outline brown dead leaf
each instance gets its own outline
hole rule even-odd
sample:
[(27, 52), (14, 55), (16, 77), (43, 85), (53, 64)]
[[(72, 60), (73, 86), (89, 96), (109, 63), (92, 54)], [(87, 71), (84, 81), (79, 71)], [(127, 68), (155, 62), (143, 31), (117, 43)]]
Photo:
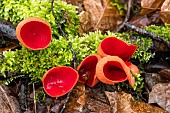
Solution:
[(7, 47), (0, 47), (0, 53), (7, 50), (13, 49), (19, 46), (19, 45), (16, 44), (11, 42), (10, 44), (9, 42)]
[(170, 0), (164, 0), (166, 1), (162, 4), (161, 9), (160, 15), (161, 19), (164, 23), (168, 23), (169, 25), (170, 21)]
[(123, 92), (111, 92), (105, 91), (105, 93), (107, 96), (111, 106), (112, 106), (113, 110), (113, 113), (166, 113), (163, 109), (153, 106), (152, 106), (149, 104), (143, 102), (139, 102), (134, 99), (130, 94)]
[(170, 80), (170, 69), (164, 69), (160, 71), (159, 74), (166, 78), (169, 82)]
[(85, 96), (85, 85), (79, 82), (78, 82), (74, 88), (71, 95), (68, 104), (67, 102), (66, 110), (65, 108), (66, 113), (74, 113), (76, 111), (82, 112), (83, 107), (85, 104), (86, 97)]
[(140, 13), (142, 15), (146, 15), (160, 8), (163, 3), (165, 0), (142, 0), (141, 3), (142, 9)]
[(157, 73), (144, 73), (144, 79), (146, 87), (151, 91), (153, 87), (154, 86), (159, 83), (165, 83), (169, 82), (166, 78), (161, 75)]
[(160, 106), (165, 110), (168, 112), (170, 112), (170, 83), (158, 83), (160, 84), (156, 84), (152, 89), (152, 90), (149, 95), (149, 103), (156, 103)]
[(87, 113), (112, 113), (112, 109), (108, 102), (106, 102), (105, 94), (99, 91), (95, 91), (97, 90), (99, 90), (95, 88), (94, 90), (89, 88), (90, 89), (86, 89), (86, 97), (87, 95), (86, 102), (84, 108), (88, 111), (90, 111)]
[(108, 30), (113, 31), (115, 31), (123, 21), (122, 15), (120, 15), (118, 9), (116, 7), (112, 7), (110, 4), (110, 0), (84, 0), (84, 7), (86, 12), (80, 15), (80, 20), (81, 24), (80, 29), (80, 35), (82, 35), (82, 33), (86, 33), (90, 31), (100, 30), (104, 32)]
[(149, 20), (147, 16), (134, 16), (130, 21), (130, 23), (137, 26), (138, 27), (143, 27), (149, 25)]
[(21, 110), (19, 104), (17, 100), (14, 96), (10, 95), (10, 91), (8, 87), (4, 85), (0, 85), (0, 113), (21, 113)]

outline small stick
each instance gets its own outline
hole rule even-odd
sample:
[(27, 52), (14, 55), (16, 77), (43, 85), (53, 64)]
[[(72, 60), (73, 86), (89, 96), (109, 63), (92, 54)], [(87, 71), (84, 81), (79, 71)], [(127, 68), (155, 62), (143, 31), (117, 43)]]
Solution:
[[(57, 19), (55, 15), (54, 8), (54, 0), (52, 0), (51, 6), (52, 8), (52, 15), (54, 16), (55, 20), (55, 21), (57, 25), (61, 31), (63, 36), (65, 37), (68, 42), (69, 40), (69, 38), (68, 37), (61, 27), (61, 26)], [(76, 53), (73, 48), (72, 45), (72, 44), (70, 41), (69, 44), (71, 51), (73, 55), (73, 66), (75, 70), (77, 66), (77, 62)]]
[(164, 40), (164, 37), (162, 37), (153, 33), (141, 28), (137, 27), (136, 26), (131, 24), (127, 22), (124, 24), (124, 25), (129, 28), (135, 31), (136, 32), (137, 32), (143, 35), (151, 38), (152, 39), (160, 42), (166, 44), (166, 45), (170, 50), (170, 42)]
[(37, 113), (36, 106), (36, 96), (34, 82), (33, 84), (33, 88), (34, 100), (34, 109), (35, 113)]
[(15, 111), (10, 101), (10, 97), (9, 99), (6, 93), (2, 87), (1, 85), (0, 88), (0, 89), (4, 95), (7, 100), (8, 103), (11, 109), (12, 113), (15, 113)]
[(126, 22), (128, 21), (130, 17), (130, 13), (132, 2), (132, 0), (129, 0), (128, 3), (127, 11), (126, 16), (124, 20), (124, 21), (116, 31), (118, 32), (124, 27)]

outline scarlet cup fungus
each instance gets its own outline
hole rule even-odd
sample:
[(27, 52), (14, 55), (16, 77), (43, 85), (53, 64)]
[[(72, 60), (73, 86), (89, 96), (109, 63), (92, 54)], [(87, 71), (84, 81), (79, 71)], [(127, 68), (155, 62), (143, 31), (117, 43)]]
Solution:
[(108, 55), (113, 56), (117, 56), (124, 60), (125, 61), (129, 60), (132, 55), (133, 55), (137, 48), (137, 46), (132, 44), (129, 45), (123, 41), (115, 37), (108, 37), (104, 39), (103, 39), (101, 43), (100, 43), (98, 47), (97, 52), (101, 57), (104, 57)]
[(102, 82), (108, 84), (113, 84), (125, 81), (128, 79), (131, 86), (134, 87), (135, 80), (134, 79), (130, 71), (130, 69), (125, 63), (122, 59), (117, 56), (107, 56), (103, 58), (97, 63), (96, 70), (96, 74), (98, 79)]
[(132, 63), (130, 62), (125, 62), (126, 65), (130, 68), (131, 72), (133, 75), (138, 74), (140, 73), (138, 67)]
[(70, 67), (62, 66), (58, 66), (60, 67), (54, 67), (47, 71), (44, 75), (42, 79), (43, 86), (46, 93), (52, 97), (59, 97), (64, 95), (69, 92), (69, 91), (73, 89), (73, 88), (76, 84), (78, 80), (78, 76), (79, 78), (77, 71)]
[(45, 48), (50, 44), (52, 37), (52, 33), (50, 25), (45, 21), (43, 19), (36, 17), (31, 17), (29, 18), (28, 18), (22, 21), (17, 25), (16, 30), (16, 35), (21, 44), (28, 48), (28, 49), (35, 50), (40, 50)]
[(90, 55), (85, 58), (80, 64), (77, 68), (79, 75), (79, 81), (85, 84), (86, 84), (86, 81), (88, 86), (92, 87), (99, 82), (99, 81), (96, 75), (96, 66), (98, 62), (101, 58), (99, 55), (93, 54), (94, 55)]

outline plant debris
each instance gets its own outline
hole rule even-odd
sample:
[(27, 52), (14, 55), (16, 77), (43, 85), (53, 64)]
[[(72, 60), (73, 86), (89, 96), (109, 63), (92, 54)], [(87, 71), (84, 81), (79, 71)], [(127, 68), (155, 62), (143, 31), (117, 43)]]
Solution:
[(80, 14), (80, 27), (79, 32), (81, 36), (83, 32), (84, 33), (88, 33), (89, 31), (93, 31), (100, 30), (104, 32), (108, 30), (113, 31), (114, 31), (121, 25), (123, 21), (123, 16), (125, 15), (120, 14), (117, 8), (118, 7), (114, 7), (110, 5), (111, 0), (84, 0), (84, 4), (85, 12), (82, 12), (82, 14)]
[(170, 83), (158, 83), (160, 84), (156, 84), (152, 89), (152, 90), (149, 95), (149, 99), (148, 103), (156, 103), (160, 106), (165, 110), (168, 112), (170, 112)]
[(112, 106), (113, 112), (114, 113), (144, 113), (142, 112), (147, 113), (156, 113), (154, 112), (161, 113), (165, 113), (167, 112), (162, 109), (161, 108), (150, 105), (143, 102), (139, 102), (134, 99), (130, 94), (123, 92), (111, 92), (105, 91), (105, 93), (107, 96), (111, 106)]
[(169, 24), (170, 24), (170, 20), (169, 15), (170, 17), (170, 11), (169, 13), (170, 9), (170, 1), (168, 0), (164, 0), (166, 1), (162, 4), (161, 9), (160, 16), (163, 22)]
[(141, 3), (142, 8), (141, 13), (141, 15), (145, 15), (150, 13), (160, 8), (163, 3), (165, 0), (142, 0)]
[(21, 113), (21, 109), (17, 99), (13, 96), (12, 97), (11, 92), (7, 86), (0, 84), (0, 106), (1, 104), (0, 108), (0, 112), (3, 113)]

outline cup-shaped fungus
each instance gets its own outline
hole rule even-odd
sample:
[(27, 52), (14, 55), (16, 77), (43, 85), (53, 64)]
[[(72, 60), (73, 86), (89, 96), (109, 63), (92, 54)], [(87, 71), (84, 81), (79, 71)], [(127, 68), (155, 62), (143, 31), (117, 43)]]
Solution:
[(104, 39), (103, 39), (101, 43), (99, 45), (97, 49), (97, 53), (102, 57), (104, 57), (108, 55), (113, 56), (117, 56), (124, 60), (125, 61), (129, 60), (136, 50), (137, 48), (137, 46), (132, 44), (129, 45), (123, 41), (115, 37), (108, 37)]
[(99, 55), (93, 54), (94, 55), (90, 55), (85, 58), (80, 64), (77, 68), (79, 75), (79, 81), (85, 84), (87, 83), (88, 86), (92, 87), (99, 82), (99, 81), (96, 75), (96, 66), (98, 62), (101, 58)]
[(130, 62), (125, 62), (126, 65), (130, 68), (131, 72), (133, 75), (138, 74), (140, 73), (138, 67), (132, 63)]
[(117, 56), (107, 56), (103, 58), (97, 63), (96, 70), (96, 74), (99, 80), (104, 83), (109, 84), (113, 84), (125, 81), (128, 79), (131, 86), (134, 87), (135, 80), (134, 79), (130, 71), (130, 69), (125, 63), (122, 59)]
[(77, 71), (70, 67), (62, 66), (58, 66), (60, 67), (54, 67), (47, 71), (44, 75), (42, 79), (43, 86), (46, 93), (52, 97), (59, 97), (64, 95), (69, 92), (69, 91), (73, 89), (73, 88), (76, 84), (78, 80), (78, 76), (79, 78)]
[(42, 19), (37, 17), (31, 17), (23, 20), (17, 25), (16, 30), (16, 35), (21, 44), (25, 46), (27, 48), (33, 50), (40, 50), (45, 48), (50, 44), (52, 37), (52, 33), (51, 28), (49, 24), (50, 23), (48, 23)]

